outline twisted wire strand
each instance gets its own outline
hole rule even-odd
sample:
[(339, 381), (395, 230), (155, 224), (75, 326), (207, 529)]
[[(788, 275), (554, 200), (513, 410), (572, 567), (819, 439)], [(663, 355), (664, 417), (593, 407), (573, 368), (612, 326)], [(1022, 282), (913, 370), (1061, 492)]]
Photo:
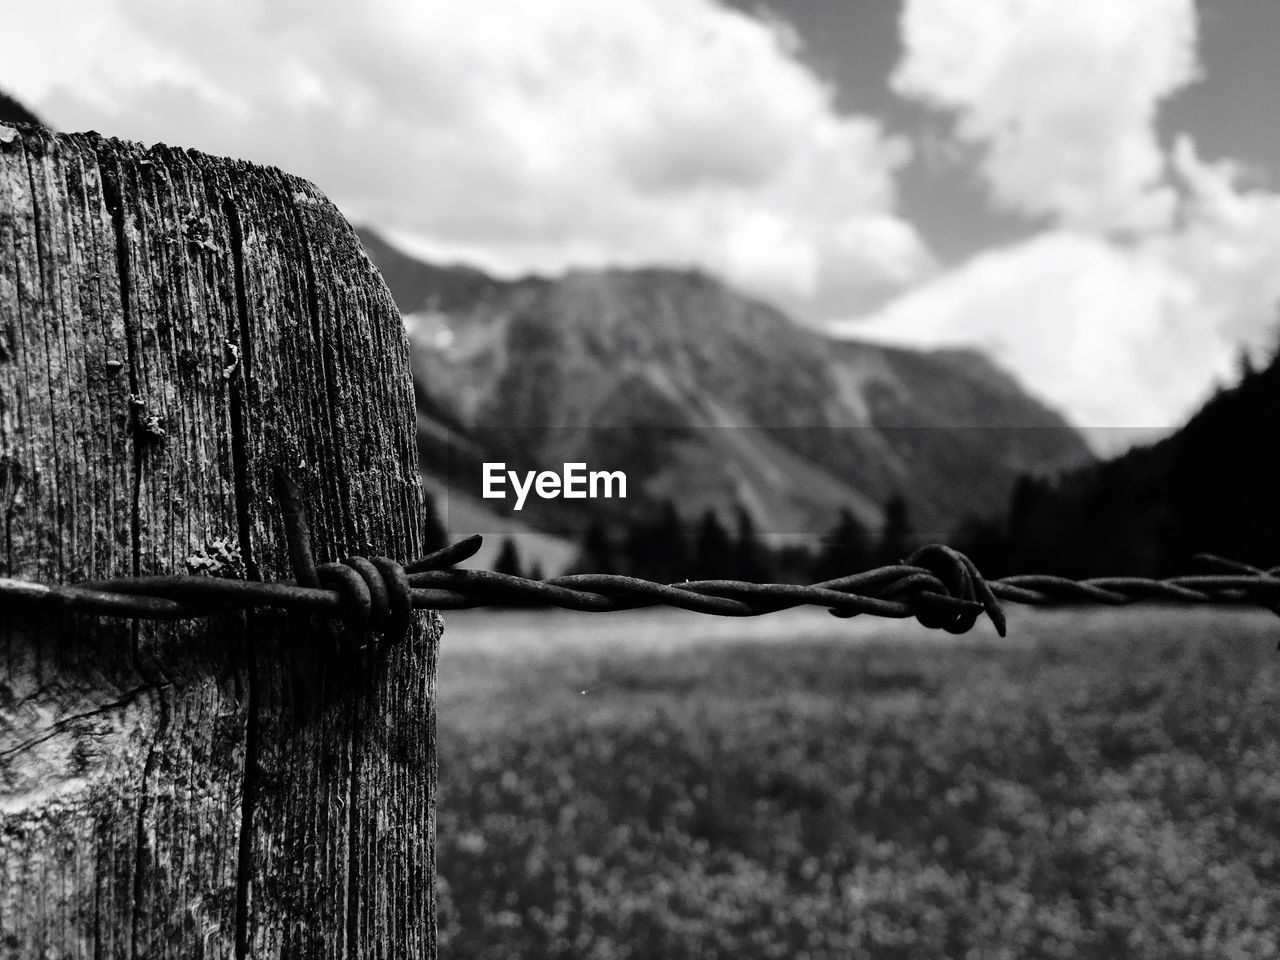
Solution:
[(35, 606), (50, 606), (81, 613), (155, 620), (189, 619), (267, 607), (339, 617), (357, 631), (375, 633), (394, 644), (409, 633), (414, 609), (456, 610), (483, 607), (554, 607), (593, 613), (666, 606), (717, 616), (752, 617), (805, 605), (825, 606), (834, 616), (916, 617), (923, 625), (957, 634), (967, 632), (984, 613), (1002, 637), (1007, 631), (1001, 601), (1038, 606), (1095, 604), (1116, 606), (1150, 601), (1190, 604), (1257, 605), (1280, 614), (1280, 566), (1264, 569), (1204, 553), (1195, 559), (1220, 572), (1167, 578), (1105, 577), (1079, 580), (1047, 575), (1016, 575), (988, 582), (968, 557), (942, 544), (923, 546), (903, 562), (809, 585), (751, 582), (719, 579), (667, 584), (613, 574), (579, 574), (536, 580), (487, 571), (455, 568), (479, 550), (483, 539), (475, 535), (405, 564), (386, 557), (348, 557), (337, 563), (316, 564), (302, 498), (290, 478), (277, 472), (276, 492), (283, 510), (294, 582), (247, 581), (187, 575), (145, 576), (53, 585), (0, 577), (1, 612)]
[[(1047, 575), (1017, 575), (988, 582), (967, 569), (967, 585), (933, 565), (920, 565), (920, 551), (906, 562), (810, 585), (711, 580), (666, 584), (612, 574), (581, 574), (534, 580), (489, 571), (452, 568), (478, 551), (482, 539), (474, 536), (407, 565), (354, 558), (318, 567), (323, 586), (302, 586), (295, 582), (254, 582), (194, 576), (144, 576), (71, 584), (50, 585), (0, 577), (0, 596), (6, 599), (5, 609), (44, 604), (82, 613), (143, 619), (178, 620), (267, 607), (343, 617), (353, 626), (398, 634), (407, 629), (408, 609), (457, 610), (484, 607), (550, 607), (602, 613), (666, 605), (709, 615), (751, 617), (805, 605), (825, 606), (836, 616), (916, 617), (929, 626), (963, 633), (985, 612), (1002, 636), (1006, 627), (1000, 601), (1039, 606), (1084, 605), (1123, 605), (1153, 601), (1193, 604), (1259, 605), (1280, 613), (1280, 567), (1236, 572), (1242, 565), (1211, 556), (1202, 559), (1234, 572), (1166, 578), (1110, 577), (1079, 580)], [(394, 580), (402, 572), (408, 595), (401, 595), (399, 623), (391, 620), (389, 592), (375, 597), (367, 584)], [(368, 575), (341, 581), (331, 575), (334, 568), (369, 563)], [(972, 566), (962, 555), (936, 544), (924, 550), (945, 550)]]

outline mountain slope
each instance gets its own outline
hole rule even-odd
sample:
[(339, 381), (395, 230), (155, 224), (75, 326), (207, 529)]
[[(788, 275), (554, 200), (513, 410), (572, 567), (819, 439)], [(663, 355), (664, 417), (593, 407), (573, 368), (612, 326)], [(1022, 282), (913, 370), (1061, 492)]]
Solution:
[[(840, 508), (849, 507), (875, 525), (883, 502), (897, 490), (907, 495), (921, 531), (940, 536), (966, 511), (995, 509), (1020, 471), (1088, 460), (1086, 446), (1061, 418), (1034, 401), (975, 354), (955, 351), (926, 354), (827, 338), (697, 272), (653, 269), (573, 272), (560, 279), (493, 280), (475, 271), (419, 265), (366, 232), (361, 234), (407, 317), (413, 343), (420, 401), (426, 420), (426, 469), (450, 475), (452, 490), (479, 491), (479, 459), (501, 459), (514, 469), (546, 469), (581, 460), (594, 469), (625, 469), (631, 488), (627, 503), (595, 502), (593, 511), (646, 513), (657, 500), (672, 499), (686, 516), (742, 503), (766, 533), (812, 533), (827, 529)], [(559, 501), (538, 508), (547, 524), (573, 529), (587, 519), (580, 501), (571, 512)]]
[(422, 262), (404, 253), (369, 229), (357, 229), (358, 234), (367, 253), (384, 277), (402, 312), (407, 314), (427, 310), (450, 310), (469, 307), (478, 300), (498, 293), (508, 285), (476, 269), (464, 266), (439, 266)]
[(1019, 482), (1006, 517), (987, 542), (994, 552), (988, 565), (996, 572), (1047, 572), (1076, 577), (1114, 575), (1162, 576), (1188, 572), (1193, 554), (1206, 551), (1263, 567), (1280, 563), (1280, 460), (1275, 455), (1276, 424), (1280, 423), (1280, 358), (1278, 354), (1263, 371), (1245, 370), (1238, 385), (1220, 391), (1178, 431), (1156, 443), (1132, 449), (1122, 456), (1047, 479)]

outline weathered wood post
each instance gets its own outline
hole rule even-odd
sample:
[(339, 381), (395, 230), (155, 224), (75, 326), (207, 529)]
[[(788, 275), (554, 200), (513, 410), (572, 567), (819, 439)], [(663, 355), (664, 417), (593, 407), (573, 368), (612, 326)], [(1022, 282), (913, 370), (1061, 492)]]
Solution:
[[(279, 171), (176, 149), (0, 125), (0, 574), (55, 582), (214, 567), (252, 579), (292, 579), (272, 478), (281, 467), (304, 492), (320, 562), (355, 554), (410, 558), (420, 547), (421, 510), (407, 344), (393, 300), (346, 222), (314, 186)], [(10, 605), (0, 619), (0, 958), (139, 958), (256, 957), (354, 958), (434, 956), (434, 684), (440, 617), (419, 615), (410, 639), (398, 646), (342, 653), (338, 627), (325, 619), (269, 612), (176, 623), (37, 613)]]

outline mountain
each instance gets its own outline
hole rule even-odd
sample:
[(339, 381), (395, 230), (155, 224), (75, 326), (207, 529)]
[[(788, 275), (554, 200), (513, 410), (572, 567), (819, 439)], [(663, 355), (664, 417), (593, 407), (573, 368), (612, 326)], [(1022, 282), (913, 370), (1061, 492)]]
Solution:
[(512, 470), (558, 469), (563, 462), (586, 462), (590, 469), (625, 470), (629, 482), (628, 501), (549, 501), (528, 507), (542, 527), (575, 533), (592, 515), (619, 518), (651, 513), (659, 502), (671, 499), (685, 517), (744, 506), (764, 533), (811, 534), (828, 529), (841, 508), (849, 507), (869, 525), (878, 525), (883, 503), (898, 491), (907, 497), (918, 530), (941, 538), (964, 513), (998, 509), (1019, 474), (1091, 459), (1078, 434), (983, 357), (967, 351), (918, 352), (826, 337), (698, 272), (661, 269), (574, 271), (560, 278), (495, 279), (473, 269), (419, 264), (365, 229), (360, 236), (404, 312), (413, 345), (425, 469), (449, 480), (451, 493), (480, 492), (479, 463), (502, 459)]
[(1193, 554), (1204, 551), (1266, 568), (1280, 563), (1280, 459), (1275, 456), (1277, 426), (1280, 422), (1280, 351), (1261, 372), (1243, 361), (1239, 383), (1216, 393), (1182, 428), (1157, 443), (1137, 447), (1113, 459), (1050, 477), (1019, 480), (1004, 516), (969, 526), (978, 543), (965, 546), (984, 571), (994, 575), (1010, 572), (1054, 573), (1074, 577), (1117, 575), (1162, 576), (1190, 572)]
[(378, 268), (403, 313), (468, 309), (479, 300), (498, 295), (510, 285), (473, 268), (459, 265), (439, 266), (423, 262), (403, 252), (370, 229), (357, 229), (358, 233), (368, 255)]

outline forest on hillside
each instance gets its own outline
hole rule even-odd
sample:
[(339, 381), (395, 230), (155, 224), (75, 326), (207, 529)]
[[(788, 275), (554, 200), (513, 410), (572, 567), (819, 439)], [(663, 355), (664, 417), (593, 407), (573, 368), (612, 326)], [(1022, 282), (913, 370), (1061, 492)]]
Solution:
[(1260, 368), (1242, 353), (1237, 384), (1219, 389), (1181, 429), (1157, 443), (1137, 447), (1116, 458), (1055, 476), (1024, 476), (1017, 482), (1004, 516), (967, 519), (954, 539), (990, 577), (1021, 572), (1050, 573), (1074, 577), (1117, 575), (1164, 576), (1188, 572), (1197, 553), (1206, 552), (1265, 568), (1280, 563), (1280, 461), (1277, 457), (1277, 427), (1280, 423), (1280, 348)]

